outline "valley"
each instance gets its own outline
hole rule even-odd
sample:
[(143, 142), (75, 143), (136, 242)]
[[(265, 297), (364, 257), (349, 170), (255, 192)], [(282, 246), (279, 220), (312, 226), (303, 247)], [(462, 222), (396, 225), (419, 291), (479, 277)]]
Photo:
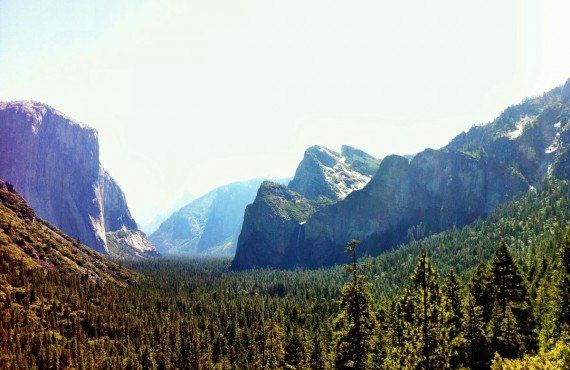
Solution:
[(217, 187), (174, 211), (148, 236), (140, 230), (127, 205), (127, 197), (117, 182), (100, 164), (98, 132), (43, 103), (31, 101), (0, 102), (0, 339), (0, 368), (21, 369), (516, 369), (543, 365), (554, 369), (570, 367), (570, 186), (569, 153), (570, 82), (508, 108), (489, 124), (474, 126), (440, 149), (426, 149), (412, 156), (389, 155), (381, 159), (344, 144), (339, 152), (317, 145), (307, 147), (292, 179), (257, 178)]

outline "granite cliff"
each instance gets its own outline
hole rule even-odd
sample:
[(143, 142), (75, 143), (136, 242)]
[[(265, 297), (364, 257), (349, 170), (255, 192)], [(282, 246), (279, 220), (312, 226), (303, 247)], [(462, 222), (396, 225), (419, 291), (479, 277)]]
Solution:
[[(0, 178), (9, 181), (40, 217), (51, 223), (82, 243), (99, 252), (109, 254), (108, 239), (116, 239), (115, 231), (138, 235), (132, 240), (147, 239), (139, 230), (131, 216), (123, 193), (119, 186), (100, 165), (98, 135), (94, 129), (79, 123), (45, 104), (31, 101), (20, 101), (16, 102), (0, 102)], [(156, 254), (154, 248), (147, 242), (130, 246), (142, 254)]]
[(150, 235), (150, 239), (161, 253), (181, 255), (233, 257), (234, 255), (238, 236), (242, 226), (244, 210), (248, 204), (252, 202), (263, 179), (253, 179), (248, 181), (238, 182), (219, 187), (187, 204), (167, 218), (154, 233)]
[(346, 146), (343, 146), (341, 154), (321, 146), (312, 146), (305, 151), (304, 156), (297, 169), (294, 177), (287, 187), (311, 200), (324, 200), (337, 201), (344, 198), (353, 191), (364, 187), (378, 168), (379, 160), (357, 149)]
[[(342, 248), (349, 239), (356, 238), (362, 241), (362, 252), (375, 255), (396, 247), (411, 238), (420, 238), (435, 232), (467, 224), (490, 213), (500, 204), (514, 199), (531, 187), (540, 186), (543, 179), (552, 176), (567, 180), (570, 175), (568, 166), (570, 101), (570, 79), (566, 84), (536, 98), (528, 99), (522, 103), (508, 108), (495, 120), (487, 125), (477, 126), (459, 135), (448, 145), (438, 150), (428, 149), (411, 157), (389, 156), (382, 161), (375, 175), (366, 186), (349, 194), (343, 199), (321, 207), (293, 228), (280, 220), (269, 224), (266, 219), (274, 217), (272, 212), (247, 213), (240, 239), (233, 267), (239, 269), (268, 266), (281, 268), (302, 267), (313, 268), (341, 263), (346, 260)], [(262, 255), (269, 258), (263, 261), (253, 257)], [(280, 235), (275, 241), (270, 235)], [(244, 238), (253, 233), (255, 237)]]
[(343, 146), (341, 153), (319, 146), (313, 146), (306, 150), (291, 182), (286, 186), (267, 181), (261, 184), (254, 202), (246, 208), (243, 225), (238, 241), (236, 255), (231, 267), (235, 269), (258, 267), (294, 268), (304, 253), (300, 248), (305, 235), (305, 222), (318, 210), (341, 200), (351, 193), (362, 188), (370, 181), (370, 177), (378, 170), (379, 160), (355, 148)]

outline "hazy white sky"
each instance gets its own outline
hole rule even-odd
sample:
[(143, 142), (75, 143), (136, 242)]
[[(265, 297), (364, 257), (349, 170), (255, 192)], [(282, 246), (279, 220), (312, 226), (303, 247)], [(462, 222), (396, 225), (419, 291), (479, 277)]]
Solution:
[(570, 75), (570, 1), (433, 1), (304, 1), (236, 0), (172, 1), (54, 1), (0, 0), (0, 100), (32, 99), (44, 102), (99, 130), (102, 163), (123, 188), (136, 219), (143, 222), (165, 209), (184, 192), (199, 194), (224, 183), (255, 177), (291, 177), (306, 147), (317, 143), (335, 149), (346, 143), (377, 155), (414, 153), (428, 147), (440, 147), (469, 126), (491, 120), (507, 106), (563, 83)]

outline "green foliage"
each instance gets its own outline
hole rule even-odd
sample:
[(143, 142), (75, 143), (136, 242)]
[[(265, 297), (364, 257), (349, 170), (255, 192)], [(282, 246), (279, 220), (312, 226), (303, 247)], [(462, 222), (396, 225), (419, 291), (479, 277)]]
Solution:
[(564, 331), (570, 331), (570, 227), (566, 231), (566, 235), (559, 252), (559, 258), (556, 284), (555, 307), (555, 313), (556, 331), (559, 335)]
[(461, 348), (464, 344), (464, 338), (462, 334), (462, 327), (463, 317), (462, 306), (461, 287), (452, 269), (446, 276), (442, 289), (442, 303), (443, 327), (447, 332), (447, 341), (444, 345), (446, 355), (449, 359), (449, 364), (451, 368), (457, 368), (460, 364), (464, 362), (464, 355)]
[(461, 347), (461, 352), (465, 355), (459, 359), (470, 369), (487, 369), (491, 360), (491, 352), (490, 345), (487, 339), (485, 329), (485, 323), (483, 317), (483, 308), (477, 302), (474, 296), (468, 291), (463, 302), (463, 311), (462, 332), (464, 340)]
[(352, 281), (346, 283), (342, 292), (342, 296), (340, 304), (341, 310), (335, 322), (335, 367), (338, 369), (354, 369), (361, 370), (369, 367), (370, 355), (372, 348), (374, 334), (377, 325), (375, 315), (372, 309), (372, 299), (369, 289), (369, 283), (365, 282), (366, 276), (358, 273), (358, 267), (356, 259), (356, 252), (359, 242), (353, 239), (345, 250), (352, 255), (353, 260), (353, 264), (346, 266), (347, 270), (352, 274)]
[(491, 264), (491, 282), (493, 301), (493, 310), (490, 322), (491, 327), (490, 334), (492, 348), (502, 356), (509, 358), (515, 358), (524, 352), (531, 352), (536, 349), (537, 341), (535, 330), (535, 324), (530, 301), (523, 278), (506, 245), (502, 243), (494, 254)]
[[(568, 353), (563, 326), (568, 290), (567, 240), (569, 188), (567, 182), (547, 182), (544, 186), (503, 207), (488, 218), (461, 229), (452, 230), (415, 241), (378, 257), (363, 261), (371, 266), (365, 278), (355, 260), (347, 275), (341, 268), (288, 271), (263, 270), (232, 272), (224, 260), (158, 260), (128, 263), (128, 267), (144, 276), (125, 286), (87, 277), (76, 268), (68, 269), (65, 264), (53, 264), (48, 268), (29, 268), (30, 257), (47, 249), (51, 239), (37, 239), (39, 234), (13, 236), (29, 227), (39, 231), (41, 225), (24, 222), (11, 211), (5, 211), (6, 218), (0, 218), (1, 227), (11, 242), (0, 246), (0, 368), (13, 369), (68, 367), (82, 369), (103, 368), (212, 369), (304, 368), (323, 369), (346, 366), (376, 369), (413, 368), (459, 368), (488, 369), (497, 347), (505, 357), (518, 356), (517, 360), (496, 357), (495, 366), (526, 366), (530, 363), (560, 364)], [(116, 266), (103, 259), (83, 257), (85, 266), (104, 275)], [(541, 332), (539, 351), (533, 343)], [(72, 257), (74, 248), (71, 244), (68, 259)], [(53, 244), (50, 250), (58, 250), (58, 244)], [(36, 267), (40, 258), (31, 260)], [(14, 240), (22, 240), (22, 248)]]
[(401, 353), (404, 357), (399, 362), (406, 367), (424, 369), (440, 369), (447, 368), (449, 359), (445, 355), (445, 348), (448, 331), (444, 326), (444, 312), (442, 304), (442, 296), (437, 274), (433, 268), (426, 254), (422, 254), (419, 258), (416, 268), (412, 277), (412, 284), (404, 293), (405, 308), (404, 321), (404, 349)]

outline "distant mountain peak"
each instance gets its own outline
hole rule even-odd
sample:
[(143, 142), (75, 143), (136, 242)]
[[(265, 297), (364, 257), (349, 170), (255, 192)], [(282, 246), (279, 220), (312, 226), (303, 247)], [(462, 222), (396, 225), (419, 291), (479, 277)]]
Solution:
[(373, 157), (360, 150), (343, 145), (342, 154), (321, 146), (316, 145), (310, 147), (305, 151), (304, 156), (296, 171), (295, 176), (289, 184), (289, 188), (306, 197), (313, 200), (324, 198), (334, 201), (343, 199), (353, 191), (363, 188), (368, 182), (372, 174), (376, 171), (379, 161)]

